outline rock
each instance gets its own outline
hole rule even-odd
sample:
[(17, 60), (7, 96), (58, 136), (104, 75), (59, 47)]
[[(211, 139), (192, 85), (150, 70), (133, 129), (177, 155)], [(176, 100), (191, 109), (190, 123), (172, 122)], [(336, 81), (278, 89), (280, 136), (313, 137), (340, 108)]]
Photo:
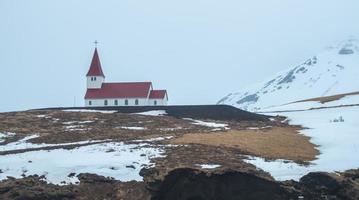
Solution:
[(126, 168), (129, 168), (136, 169), (134, 165), (127, 165)]
[(186, 168), (182, 169), (176, 169), (172, 171), (165, 177), (163, 181), (151, 182), (148, 187), (152, 194), (152, 199), (155, 200), (221, 200), (235, 200), (239, 199), (254, 200), (258, 199), (279, 200), (297, 199), (300, 193), (277, 182), (268, 179), (262, 178), (252, 174), (233, 171), (227, 171), (220, 174), (204, 172), (199, 170), (193, 169)]
[(341, 173), (330, 173), (316, 172), (310, 173), (301, 178), (299, 184), (302, 185), (304, 194), (306, 198), (310, 198), (312, 199), (325, 197), (328, 199), (336, 199), (355, 200), (359, 199), (359, 179), (358, 181), (359, 174), (359, 170), (351, 170)]

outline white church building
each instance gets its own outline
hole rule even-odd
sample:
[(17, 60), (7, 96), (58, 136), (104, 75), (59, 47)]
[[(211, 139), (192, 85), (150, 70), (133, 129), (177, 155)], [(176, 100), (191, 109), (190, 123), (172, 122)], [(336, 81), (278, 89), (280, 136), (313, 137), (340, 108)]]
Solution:
[(167, 105), (168, 99), (167, 90), (154, 90), (153, 87), (152, 82), (129, 82), (107, 83), (105, 81), (105, 76), (102, 69), (98, 53), (96, 47), (94, 53), (90, 67), (86, 76), (87, 80), (87, 90), (85, 96), (85, 107), (110, 106), (158, 106)]

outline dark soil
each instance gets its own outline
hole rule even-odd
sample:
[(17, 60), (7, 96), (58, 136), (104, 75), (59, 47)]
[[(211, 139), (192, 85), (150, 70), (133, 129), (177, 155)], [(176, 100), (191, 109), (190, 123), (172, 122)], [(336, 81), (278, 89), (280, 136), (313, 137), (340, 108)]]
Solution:
[(269, 117), (264, 115), (257, 114), (241, 110), (232, 106), (226, 105), (185, 105), (183, 106), (129, 106), (107, 107), (77, 107), (55, 108), (48, 108), (51, 109), (65, 110), (70, 109), (85, 109), (108, 110), (115, 110), (121, 113), (136, 113), (149, 111), (156, 110), (165, 110), (168, 115), (173, 117), (180, 118), (210, 119), (215, 120), (225, 120), (223, 121), (231, 120), (240, 121), (238, 120), (253, 121), (251, 120), (260, 121), (267, 121)]

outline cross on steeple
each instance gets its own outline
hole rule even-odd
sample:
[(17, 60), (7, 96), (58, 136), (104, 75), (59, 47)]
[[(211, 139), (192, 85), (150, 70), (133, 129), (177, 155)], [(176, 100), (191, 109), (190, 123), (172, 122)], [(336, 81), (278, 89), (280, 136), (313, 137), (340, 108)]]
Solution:
[(96, 49), (97, 47), (98, 41), (96, 39), (94, 42)]

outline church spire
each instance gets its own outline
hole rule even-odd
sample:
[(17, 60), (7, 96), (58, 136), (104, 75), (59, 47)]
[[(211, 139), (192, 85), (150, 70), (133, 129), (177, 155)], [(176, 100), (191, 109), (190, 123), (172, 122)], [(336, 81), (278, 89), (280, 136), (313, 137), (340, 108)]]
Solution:
[[(95, 47), (95, 49), (92, 60), (89, 70), (86, 76), (100, 76), (105, 77), (104, 73), (103, 73), (99, 57), (97, 49), (97, 47)], [(97, 42), (96, 40), (96, 44), (97, 46)]]

